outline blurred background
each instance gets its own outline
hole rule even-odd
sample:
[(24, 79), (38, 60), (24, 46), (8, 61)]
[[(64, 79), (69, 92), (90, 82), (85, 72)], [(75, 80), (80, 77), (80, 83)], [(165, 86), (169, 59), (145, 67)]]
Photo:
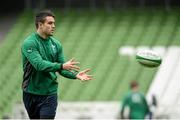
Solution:
[[(59, 103), (56, 118), (87, 119), (94, 119), (98, 118), (111, 119), (117, 119), (120, 112), (122, 99), (125, 93), (129, 91), (129, 85), (130, 81), (135, 80), (139, 82), (141, 91), (145, 94), (149, 104), (154, 114), (154, 118), (170, 119), (175, 118), (180, 118), (180, 41), (180, 0), (13, 0), (2, 0), (0, 10), (0, 96), (0, 118), (24, 119), (28, 117), (22, 103), (22, 93), (21, 89), (22, 75), (21, 46), (22, 41), (30, 34), (35, 31), (34, 16), (36, 12), (42, 9), (50, 9), (56, 14), (56, 31), (54, 36), (61, 41), (63, 47), (66, 60), (73, 57), (77, 60), (81, 62), (80, 67), (83, 69), (88, 68), (92, 69), (91, 74), (94, 75), (94, 80), (83, 84), (78, 81), (74, 81), (58, 76), (59, 82)], [(161, 54), (163, 61), (160, 67), (156, 68), (147, 68), (140, 65), (135, 58), (135, 53), (141, 49), (152, 49)], [(152, 106), (154, 98), (154, 95), (157, 101), (156, 107)]]

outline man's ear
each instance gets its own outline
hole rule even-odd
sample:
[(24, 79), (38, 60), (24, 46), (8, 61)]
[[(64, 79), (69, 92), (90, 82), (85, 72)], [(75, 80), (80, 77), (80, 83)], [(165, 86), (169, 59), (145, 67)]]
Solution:
[(43, 24), (42, 22), (38, 22), (38, 27), (41, 28)]

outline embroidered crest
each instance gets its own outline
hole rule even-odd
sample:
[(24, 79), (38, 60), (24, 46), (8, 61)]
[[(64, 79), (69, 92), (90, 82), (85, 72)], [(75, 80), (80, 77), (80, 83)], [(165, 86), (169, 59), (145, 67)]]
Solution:
[(27, 51), (28, 53), (32, 53), (33, 51), (33, 49), (31, 47), (27, 49)]

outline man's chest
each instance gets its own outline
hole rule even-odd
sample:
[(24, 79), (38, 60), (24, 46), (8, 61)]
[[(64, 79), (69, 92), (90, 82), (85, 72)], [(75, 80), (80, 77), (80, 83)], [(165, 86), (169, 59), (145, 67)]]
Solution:
[(41, 43), (39, 46), (39, 51), (43, 59), (53, 62), (57, 61), (57, 53), (58, 55), (57, 51), (58, 52), (56, 44), (53, 44), (52, 42), (49, 42), (45, 43)]

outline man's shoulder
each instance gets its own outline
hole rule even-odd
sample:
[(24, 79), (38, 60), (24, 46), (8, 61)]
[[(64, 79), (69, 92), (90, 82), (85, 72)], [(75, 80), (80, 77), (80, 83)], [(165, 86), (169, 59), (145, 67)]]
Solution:
[(31, 34), (25, 38), (24, 42), (23, 40), (23, 45), (26, 44), (35, 44), (36, 40), (35, 41), (36, 37), (34, 33), (33, 33)]
[(125, 99), (129, 99), (132, 95), (132, 92), (129, 91), (123, 95), (124, 100)]
[(139, 91), (138, 94), (143, 97), (145, 96), (144, 93)]
[(51, 36), (51, 40), (56, 44), (60, 45), (61, 47), (61, 42), (57, 39)]

